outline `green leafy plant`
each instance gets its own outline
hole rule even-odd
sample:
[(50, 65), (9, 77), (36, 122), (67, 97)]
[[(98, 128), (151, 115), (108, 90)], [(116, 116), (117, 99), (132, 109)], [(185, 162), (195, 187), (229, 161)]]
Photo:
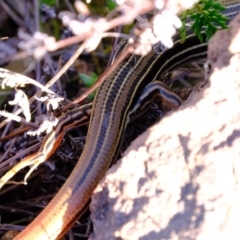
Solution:
[[(97, 80), (98, 78), (97, 74), (93, 72), (90, 76), (83, 73), (79, 73), (79, 75), (82, 80), (85, 87), (89, 88), (94, 85), (94, 84)], [(95, 90), (94, 92), (90, 94), (87, 98), (89, 100), (93, 100), (95, 95)]]
[(221, 11), (225, 10), (225, 6), (221, 4), (221, 3), (214, 0), (200, 0), (199, 3), (195, 4), (193, 8), (184, 12), (181, 16), (182, 24), (182, 26), (179, 32), (180, 36), (183, 41), (186, 39), (187, 23), (187, 19), (189, 19), (193, 21), (191, 28), (196, 36), (199, 38), (201, 42), (204, 40), (204, 33), (206, 37), (207, 42), (209, 40), (218, 29), (224, 29), (228, 27), (227, 22), (228, 18), (223, 15), (220, 11)]
[(50, 6), (54, 6), (56, 4), (56, 0), (41, 0), (40, 3), (43, 4), (43, 3)]
[(107, 6), (109, 10), (113, 10), (114, 9), (118, 6), (117, 5), (113, 0), (107, 0), (106, 2), (106, 6)]

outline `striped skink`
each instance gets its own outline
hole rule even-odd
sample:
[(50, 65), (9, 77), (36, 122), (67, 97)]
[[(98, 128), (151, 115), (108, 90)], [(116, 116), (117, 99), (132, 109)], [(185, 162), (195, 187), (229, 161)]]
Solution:
[[(46, 239), (56, 239), (66, 232), (84, 210), (95, 188), (115, 159), (128, 119), (128, 113), (133, 107), (137, 97), (144, 88), (147, 82), (156, 78), (188, 61), (206, 57), (207, 43), (200, 43), (198, 39), (193, 35), (189, 35), (183, 44), (176, 40), (172, 49), (167, 50), (162, 54), (157, 54), (154, 50), (144, 57), (132, 55), (122, 62), (115, 72), (108, 77), (98, 90), (92, 107), (90, 123), (85, 146), (81, 156), (73, 171), (65, 183), (57, 194), (44, 210), (40, 214), (28, 227), (15, 238), (18, 240), (37, 239), (41, 240)], [(160, 85), (161, 95), (164, 101), (172, 107), (180, 106), (182, 100), (170, 90)], [(227, 6), (226, 14), (231, 18), (239, 11), (240, 5), (237, 1), (222, 1), (231, 4)], [(66, 121), (59, 128), (63, 128), (63, 132), (67, 130), (66, 124), (71, 124)], [(46, 146), (52, 142), (47, 142)]]

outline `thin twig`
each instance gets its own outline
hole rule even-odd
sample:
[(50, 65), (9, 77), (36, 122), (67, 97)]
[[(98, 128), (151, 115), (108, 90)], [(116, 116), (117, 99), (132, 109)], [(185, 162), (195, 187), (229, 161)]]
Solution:
[(91, 93), (105, 81), (105, 80), (118, 66), (131, 52), (132, 54), (133, 49), (133, 45), (132, 44), (128, 44), (130, 45), (125, 49), (125, 51), (119, 55), (112, 65), (108, 68), (106, 70), (98, 79), (96, 83), (84, 93), (79, 97), (73, 101), (74, 102), (68, 104), (67, 106), (62, 109), (62, 112), (67, 110), (68, 108), (74, 104), (80, 103), (82, 101)]
[(65, 3), (70, 12), (75, 13), (76, 13), (76, 12), (73, 6), (72, 5), (69, 1), (70, 0), (64, 0)]
[(39, 27), (40, 20), (38, 19), (40, 19), (39, 16), (39, 2), (38, 0), (34, 0), (34, 13), (35, 27), (35, 31), (39, 31), (40, 30)]
[[(9, 192), (18, 187), (20, 186), (16, 184), (16, 185), (14, 184), (12, 185), (7, 187), (7, 188), (0, 191), (0, 196), (5, 194)], [(43, 172), (43, 168), (41, 168), (31, 174), (28, 179), (29, 180), (33, 178)]]
[(23, 22), (22, 19), (17, 16), (13, 10), (12, 12), (12, 10), (4, 1), (5, 0), (2, 0), (1, 2), (0, 0), (0, 4), (2, 7), (15, 22), (18, 25), (23, 28), (25, 28), (24, 20)]
[[(5, 135), (6, 137), (7, 132), (8, 134), (9, 129), (12, 124), (12, 121), (10, 121), (10, 122), (6, 120), (2, 121), (7, 123), (7, 124), (3, 131), (1, 135), (1, 137), (2, 139)], [(18, 106), (14, 106), (13, 111), (13, 112), (17, 110)], [(0, 143), (0, 148), (2, 144), (3, 143)]]
[(7, 149), (1, 157), (0, 159), (0, 163), (4, 160), (7, 155), (8, 157), (8, 155), (15, 143), (17, 138), (13, 138), (11, 141), (11, 142)]
[(3, 142), (13, 138), (14, 137), (15, 137), (31, 129), (31, 127), (24, 127), (26, 128), (21, 128), (20, 130), (20, 128), (14, 132), (11, 133), (4, 137), (2, 137), (0, 138), (0, 142)]
[[(39, 31), (40, 30), (39, 27), (40, 23), (39, 10), (39, 2), (38, 0), (34, 0), (34, 13), (35, 31)], [(36, 70), (36, 81), (39, 82), (41, 77), (41, 61), (38, 61), (36, 64), (35, 68)], [(41, 115), (42, 113), (40, 106), (40, 105), (39, 101), (36, 101), (37, 105), (36, 107), (37, 111), (37, 115)], [(37, 87), (35, 87), (36, 92), (38, 91)]]
[(36, 151), (36, 149), (38, 149), (40, 147), (41, 143), (38, 143), (24, 150), (12, 157), (8, 159), (2, 163), (0, 165), (0, 169), (1, 169), (5, 166), (11, 163), (16, 160), (16, 159), (21, 158), (25, 156), (30, 152)]
[[(111, 52), (111, 54), (109, 58), (108, 65), (107, 66), (109, 67), (111, 65), (113, 57), (114, 56), (116, 47), (118, 46), (119, 38), (114, 38), (114, 42), (113, 46), (112, 50), (113, 49)], [(118, 26), (117, 29), (117, 33), (119, 33), (120, 34), (122, 30), (122, 26)]]

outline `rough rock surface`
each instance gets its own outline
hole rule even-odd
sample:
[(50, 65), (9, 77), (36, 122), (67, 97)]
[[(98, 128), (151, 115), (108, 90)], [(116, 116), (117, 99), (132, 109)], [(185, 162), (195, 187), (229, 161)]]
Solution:
[(211, 75), (210, 80), (203, 89), (194, 93), (189, 100), (176, 111), (170, 113), (158, 124), (154, 126), (133, 142), (120, 162), (110, 169), (107, 175), (101, 182), (96, 190), (91, 203), (92, 218), (94, 226), (94, 233), (90, 239), (104, 240), (123, 239), (160, 240), (178, 239), (207, 240), (239, 239), (240, 233), (239, 221), (240, 211), (240, 86), (240, 15), (231, 23), (230, 30), (218, 32), (210, 42), (208, 57), (211, 62)]

